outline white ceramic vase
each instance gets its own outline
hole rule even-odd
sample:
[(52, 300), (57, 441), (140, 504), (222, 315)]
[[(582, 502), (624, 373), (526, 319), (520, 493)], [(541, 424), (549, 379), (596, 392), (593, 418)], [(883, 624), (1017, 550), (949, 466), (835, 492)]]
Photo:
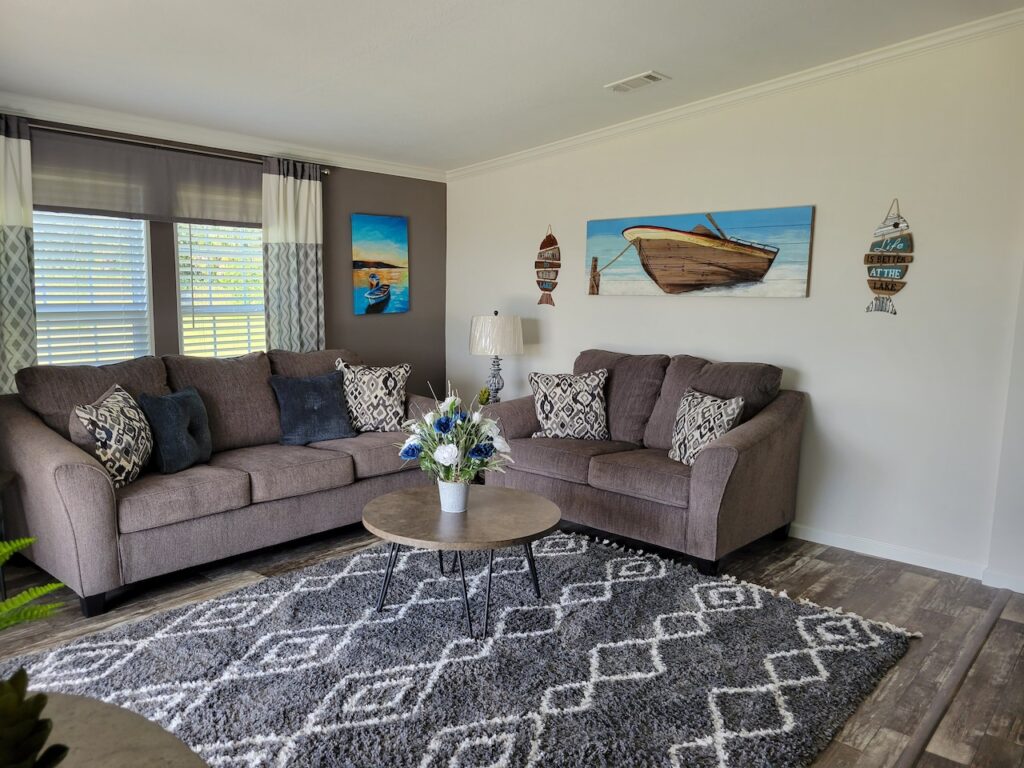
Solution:
[(438, 480), (438, 485), (440, 501), (440, 505), (443, 512), (452, 513), (463, 513), (466, 511), (470, 484), (461, 482), (453, 482)]

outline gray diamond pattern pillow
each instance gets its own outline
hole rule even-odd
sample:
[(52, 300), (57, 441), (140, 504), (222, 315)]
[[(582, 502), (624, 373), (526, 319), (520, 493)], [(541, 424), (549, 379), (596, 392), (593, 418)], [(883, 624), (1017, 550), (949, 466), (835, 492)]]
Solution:
[(677, 411), (669, 458), (691, 466), (700, 453), (709, 443), (728, 432), (738, 421), (744, 406), (744, 398), (721, 399), (692, 389), (687, 389), (681, 400)]
[(606, 368), (578, 375), (530, 373), (528, 378), (535, 400), (535, 410), (541, 429), (532, 437), (568, 438), (590, 440), (609, 440), (606, 411), (605, 386), (609, 374)]
[(336, 362), (337, 369), (344, 372), (343, 387), (353, 428), (361, 432), (387, 432), (400, 430), (405, 415), (406, 383), (412, 367), (408, 364), (390, 367), (377, 367), (347, 364), (340, 357)]
[(115, 488), (124, 487), (136, 479), (150, 458), (154, 443), (151, 429), (141, 408), (128, 392), (115, 384), (93, 404), (75, 406), (69, 426), (73, 440), (97, 458), (110, 475)]

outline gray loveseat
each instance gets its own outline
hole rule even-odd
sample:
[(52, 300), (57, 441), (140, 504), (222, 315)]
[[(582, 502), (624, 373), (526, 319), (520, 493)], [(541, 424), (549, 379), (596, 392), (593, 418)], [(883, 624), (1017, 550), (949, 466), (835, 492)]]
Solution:
[[(0, 396), (0, 469), (12, 470), (18, 478), (5, 501), (8, 535), (37, 537), (26, 556), (79, 594), (86, 616), (104, 611), (106, 594), (130, 583), (357, 522), (365, 503), (382, 493), (430, 482), (415, 463), (402, 463), (395, 445), (405, 437), (400, 433), (364, 433), (356, 437), (301, 446), (280, 445), (279, 412), (269, 375), (306, 376), (330, 372), (338, 356), (358, 363), (345, 349), (301, 354), (277, 351), (221, 360), (180, 356), (146, 357), (103, 367), (36, 366), (17, 373), (19, 395)], [(115, 382), (131, 393), (165, 394), (192, 385), (200, 392), (208, 412), (214, 452), (210, 462), (170, 475), (147, 473), (128, 486), (115, 490), (104, 467), (68, 439), (68, 422), (73, 406), (94, 401)], [(418, 407), (432, 408), (433, 400), (412, 395), (406, 405), (411, 415), (419, 416)]]
[[(693, 356), (631, 355), (592, 349), (579, 354), (574, 366), (575, 374), (605, 368), (610, 371), (606, 392), (610, 441), (531, 438), (540, 428), (531, 396), (487, 406), (487, 416), (498, 419), (510, 443), (514, 462), (505, 473), (488, 473), (486, 483), (533, 491), (556, 502), (562, 510), (563, 519), (587, 528), (688, 554), (704, 572), (716, 572), (722, 557), (769, 533), (785, 534), (794, 516), (801, 438), (806, 406), (805, 393), (780, 389), (781, 370), (775, 366), (752, 363), (714, 363)], [(668, 458), (677, 407), (687, 387), (721, 397), (743, 396), (746, 403), (740, 424), (705, 448), (691, 467)]]

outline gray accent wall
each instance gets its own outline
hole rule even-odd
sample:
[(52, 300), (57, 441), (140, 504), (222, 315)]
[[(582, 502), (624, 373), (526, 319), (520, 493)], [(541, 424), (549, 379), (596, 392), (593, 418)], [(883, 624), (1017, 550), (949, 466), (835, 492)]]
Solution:
[[(341, 168), (332, 168), (323, 180), (325, 321), (327, 348), (349, 348), (370, 364), (392, 364), (407, 362), (413, 366), (408, 388), (413, 392), (429, 394), (428, 382), (440, 396), (445, 388), (446, 199), (446, 185), (442, 183)], [(405, 314), (353, 315), (350, 215), (354, 213), (400, 215), (409, 218), (409, 242), (410, 308)]]

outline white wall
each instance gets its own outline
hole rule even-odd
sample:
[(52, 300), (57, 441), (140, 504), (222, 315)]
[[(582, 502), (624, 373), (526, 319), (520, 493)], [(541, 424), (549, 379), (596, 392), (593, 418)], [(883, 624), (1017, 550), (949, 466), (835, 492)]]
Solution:
[[(447, 372), (453, 383), (468, 393), (482, 386), (489, 361), (467, 355), (470, 316), (496, 309), (525, 317), (526, 356), (505, 362), (507, 397), (527, 392), (527, 371), (568, 371), (578, 350), (591, 347), (640, 352), (692, 353), (714, 359), (768, 361), (786, 368), (785, 385), (810, 392), (811, 414), (804, 441), (797, 533), (806, 538), (979, 577), (988, 557), (1022, 260), (1017, 234), (1024, 209), (1024, 110), (1019, 79), (1024, 67), (1024, 30), (1020, 27), (815, 83), (476, 174), (449, 179), (448, 195)], [(585, 231), (587, 219), (798, 205), (817, 205), (809, 299), (586, 296)], [(871, 233), (896, 195), (915, 234), (916, 253), (906, 289), (895, 298), (899, 316), (863, 312), (870, 298), (862, 261)], [(563, 269), (552, 307), (538, 306), (532, 260), (549, 223), (562, 246)]]

